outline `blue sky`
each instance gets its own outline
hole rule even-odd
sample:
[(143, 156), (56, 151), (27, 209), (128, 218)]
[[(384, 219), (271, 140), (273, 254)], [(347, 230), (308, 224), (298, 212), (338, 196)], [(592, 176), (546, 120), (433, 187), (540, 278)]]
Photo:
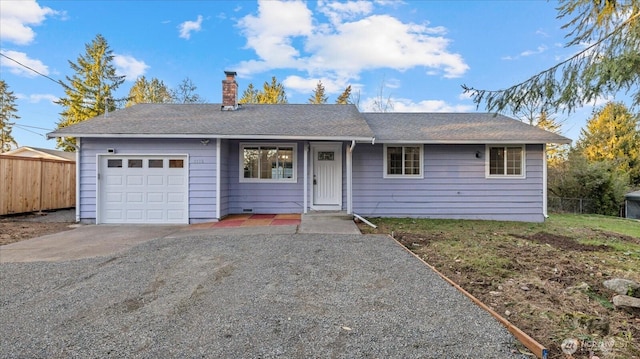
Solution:
[[(196, 92), (208, 102), (219, 103), (221, 99), (221, 82), (225, 70), (238, 71), (240, 92), (250, 83), (259, 87), (274, 76), (285, 85), (289, 103), (306, 103), (318, 81), (322, 81), (332, 103), (348, 84), (359, 94), (361, 110), (371, 110), (372, 102), (381, 95), (391, 100), (395, 112), (484, 112), (462, 93), (461, 84), (484, 89), (501, 89), (521, 81), (577, 52), (580, 48), (564, 48), (563, 21), (556, 19), (556, 3), (544, 1), (319, 1), (297, 2), (261, 1), (59, 1), (0, 0), (0, 47), (2, 53), (58, 81), (73, 75), (68, 61), (75, 62), (98, 33), (104, 36), (115, 56), (114, 65), (127, 80), (116, 93), (124, 98), (137, 77), (157, 78), (174, 89), (187, 77), (197, 86)], [(63, 87), (0, 56), (0, 75), (17, 97), (18, 121), (12, 132), (19, 145), (54, 148), (55, 140), (47, 141), (43, 135), (55, 128), (62, 108), (52, 102), (64, 95)], [(563, 134), (575, 141), (592, 108), (586, 107), (571, 115), (557, 114), (556, 119), (563, 122)]]

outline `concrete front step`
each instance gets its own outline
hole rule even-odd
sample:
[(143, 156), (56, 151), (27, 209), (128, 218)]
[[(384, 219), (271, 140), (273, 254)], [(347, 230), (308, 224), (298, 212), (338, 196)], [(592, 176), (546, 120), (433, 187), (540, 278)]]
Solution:
[(353, 220), (353, 216), (341, 211), (314, 211), (302, 215), (298, 233), (325, 233), (348, 234), (362, 234)]

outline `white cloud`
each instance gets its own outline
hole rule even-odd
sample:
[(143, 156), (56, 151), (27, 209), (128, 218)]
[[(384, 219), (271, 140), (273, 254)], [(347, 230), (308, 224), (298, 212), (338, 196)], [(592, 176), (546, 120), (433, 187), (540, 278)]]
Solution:
[(326, 93), (329, 94), (339, 93), (343, 92), (347, 85), (344, 80), (326, 78), (305, 78), (293, 75), (286, 78), (281, 82), (288, 91), (292, 91), (302, 93), (307, 93), (311, 94), (316, 87), (319, 81), (321, 81)]
[(515, 56), (508, 55), (506, 56), (501, 57), (502, 60), (514, 60), (518, 59), (522, 57), (526, 57), (534, 55), (543, 53), (549, 49), (546, 45), (541, 45), (536, 48), (537, 49), (531, 50), (526, 50)]
[(60, 99), (56, 96), (51, 94), (32, 94), (30, 95), (29, 95), (28, 99), (30, 103), (39, 103), (43, 101), (49, 102), (54, 105), (54, 101), (58, 101)]
[(203, 19), (204, 18), (200, 15), (199, 14), (196, 21), (186, 21), (180, 24), (178, 27), (180, 35), (179, 34), (179, 38), (190, 39), (191, 33), (194, 32), (199, 32), (201, 29)]
[[(475, 110), (474, 106), (460, 104), (456, 105), (449, 104), (442, 100), (426, 100), (415, 102), (413, 100), (402, 98), (396, 98), (390, 97), (389, 101), (392, 106), (391, 112), (469, 112)], [(375, 103), (379, 98), (371, 97), (373, 98), (368, 98), (361, 102), (360, 106), (364, 112), (373, 111), (376, 109)]]
[(14, 43), (18, 45), (28, 45), (35, 39), (35, 33), (31, 27), (40, 25), (48, 16), (60, 14), (48, 7), (42, 7), (34, 0), (2, 0), (2, 9), (0, 12), (0, 40)]
[(311, 35), (312, 27), (311, 11), (307, 8), (305, 3), (299, 2), (260, 1), (258, 5), (259, 16), (247, 15), (238, 22), (238, 26), (242, 29), (242, 33), (247, 37), (247, 47), (253, 49), (261, 60), (257, 61), (249, 61), (244, 63), (250, 68), (259, 72), (269, 68), (298, 67), (296, 57), (300, 54), (292, 44), (292, 37)]
[(135, 81), (139, 77), (145, 74), (146, 71), (149, 67), (143, 60), (138, 60), (131, 56), (114, 54), (114, 64), (116, 68), (118, 75), (122, 75), (126, 76), (126, 81)]
[(327, 16), (334, 25), (338, 25), (345, 19), (351, 19), (355, 18), (359, 15), (366, 15), (371, 13), (373, 9), (373, 4), (369, 1), (358, 1), (336, 2), (333, 1), (327, 2), (320, 0), (317, 6), (320, 12)]
[(245, 76), (274, 69), (293, 69), (305, 72), (312, 78), (320, 77), (354, 79), (363, 71), (387, 68), (402, 71), (418, 67), (424, 68), (427, 73), (436, 73), (448, 78), (461, 77), (469, 68), (461, 55), (447, 51), (451, 40), (445, 37), (446, 29), (442, 27), (430, 27), (426, 24), (405, 23), (390, 15), (371, 15), (372, 2), (353, 1), (345, 3), (320, 2), (320, 11), (330, 19), (330, 23), (321, 23), (311, 12), (304, 2), (259, 1), (258, 14), (245, 16), (237, 24), (247, 39), (247, 47), (255, 51), (258, 58), (237, 64), (238, 73)]
[(523, 57), (534, 55), (537, 54), (540, 54), (544, 52), (548, 49), (547, 46), (543, 45), (539, 45), (535, 50), (528, 50), (524, 51), (519, 55)]
[[(39, 60), (29, 58), (26, 53), (9, 50), (2, 52), (2, 54), (14, 60), (12, 61), (4, 57), (0, 57), (0, 66), (8, 68), (10, 72), (16, 75), (32, 78), (39, 75), (23, 66), (26, 66), (38, 72), (43, 75), (49, 75), (49, 68)], [(16, 63), (15, 61), (19, 62), (20, 64)]]

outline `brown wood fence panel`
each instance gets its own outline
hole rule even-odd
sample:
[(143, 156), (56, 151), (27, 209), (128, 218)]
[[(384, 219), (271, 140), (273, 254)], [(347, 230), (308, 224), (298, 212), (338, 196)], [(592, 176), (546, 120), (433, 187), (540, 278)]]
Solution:
[(75, 207), (75, 184), (76, 178), (75, 163), (66, 161), (0, 155), (0, 215), (66, 208)]

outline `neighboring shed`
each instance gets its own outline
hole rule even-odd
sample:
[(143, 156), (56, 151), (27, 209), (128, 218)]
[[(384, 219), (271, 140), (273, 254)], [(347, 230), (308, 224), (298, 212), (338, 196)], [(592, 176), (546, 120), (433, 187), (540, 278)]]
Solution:
[(640, 191), (634, 191), (636, 192), (631, 192), (625, 195), (625, 208), (626, 218), (636, 219), (640, 219)]
[(10, 156), (24, 157), (35, 158), (40, 158), (57, 160), (66, 161), (71, 161), (75, 162), (76, 158), (76, 154), (72, 152), (68, 152), (56, 150), (33, 147), (26, 146), (22, 146), (14, 150), (3, 153), (3, 155)]

